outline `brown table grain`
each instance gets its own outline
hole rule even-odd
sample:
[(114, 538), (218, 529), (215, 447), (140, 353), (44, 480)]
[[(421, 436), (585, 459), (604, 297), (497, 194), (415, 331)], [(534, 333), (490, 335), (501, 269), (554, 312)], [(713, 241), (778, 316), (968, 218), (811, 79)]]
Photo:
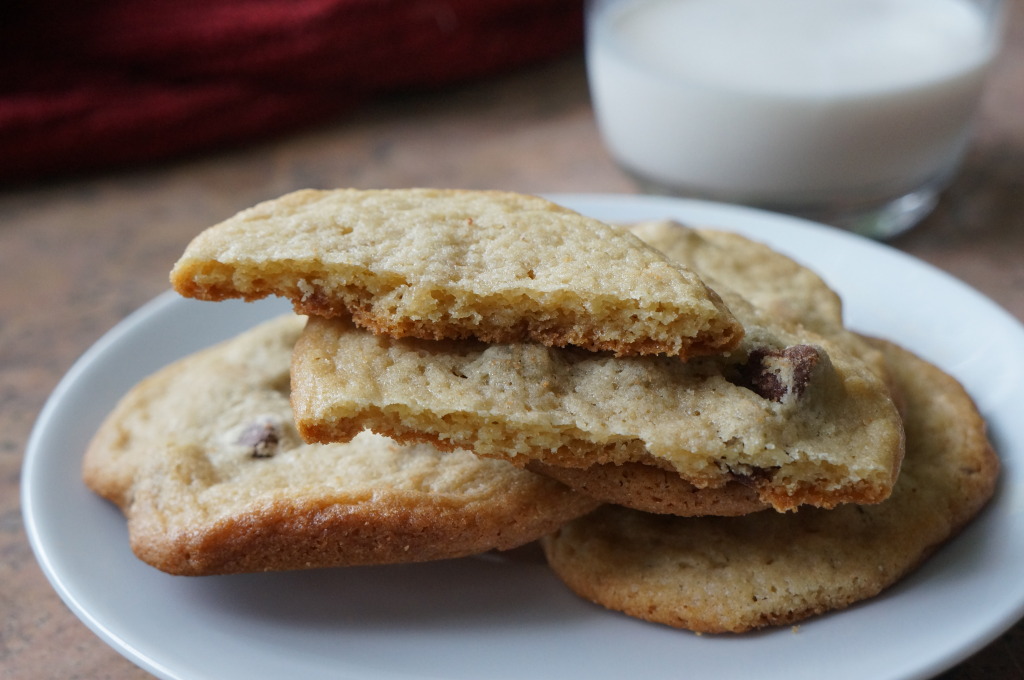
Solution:
[[(189, 239), (201, 229), (256, 202), (302, 187), (384, 187), (433, 186), (506, 189), (530, 192), (634, 193), (637, 189), (611, 162), (598, 138), (589, 102), (581, 55), (493, 80), (436, 93), (388, 99), (321, 128), (236, 150), (127, 171), (0, 190), (0, 619), (0, 679), (149, 677), (102, 642), (71, 614), (47, 583), (27, 544), (19, 506), (19, 471), (32, 424), (53, 387), (78, 356), (111, 327), (149, 299), (166, 290), (168, 270)], [(988, 86), (975, 140), (963, 170), (928, 220), (892, 245), (940, 267), (986, 294), (1024, 321), (1024, 0), (1012, 0), (1007, 43)], [(987, 647), (942, 677), (946, 680), (1024, 679), (1024, 623), (1020, 623)]]

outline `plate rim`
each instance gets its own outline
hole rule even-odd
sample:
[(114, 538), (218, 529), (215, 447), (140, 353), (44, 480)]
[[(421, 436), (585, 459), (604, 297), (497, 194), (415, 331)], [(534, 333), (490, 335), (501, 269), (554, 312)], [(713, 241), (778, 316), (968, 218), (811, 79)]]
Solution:
[[(133, 330), (176, 309), (186, 302), (167, 289), (130, 313), (109, 329), (76, 359), (51, 392), (38, 415), (27, 440), (20, 478), (21, 508), (24, 526), (32, 551), (50, 584), (68, 607), (95, 634), (133, 663), (161, 678), (177, 680), (183, 676), (139, 650), (131, 641), (113, 631), (108, 624), (98, 620), (69, 588), (54, 562), (36, 511), (38, 504), (36, 483), (42, 455), (39, 451), (55, 416), (66, 403), (73, 387), (82, 381), (88, 370), (118, 342), (130, 336)], [(649, 212), (652, 218), (692, 219), (693, 215), (714, 214), (751, 220), (761, 225), (784, 226), (814, 239), (844, 243), (888, 258), (894, 257), (902, 264), (919, 269), (927, 275), (940, 277), (944, 283), (957, 288), (977, 302), (986, 305), (985, 314), (1001, 315), (1004, 322), (1017, 327), (1024, 339), (1024, 327), (1018, 319), (982, 293), (943, 270), (906, 253), (854, 234), (797, 218), (746, 207), (691, 199), (643, 195), (598, 193), (555, 193), (544, 196), (586, 214), (621, 208), (628, 212)], [(914, 673), (895, 676), (900, 678), (929, 677), (962, 661), (990, 643), (1024, 616), (1023, 598), (1012, 607), (1006, 607), (997, 620), (991, 620), (988, 628), (959, 647), (937, 655), (926, 664), (917, 664)], [(763, 240), (774, 246), (771, 232), (766, 232)], [(709, 224), (707, 226), (728, 229), (731, 225)], [(1005, 468), (1002, 483), (1007, 484)], [(735, 230), (750, 235), (746, 229)]]

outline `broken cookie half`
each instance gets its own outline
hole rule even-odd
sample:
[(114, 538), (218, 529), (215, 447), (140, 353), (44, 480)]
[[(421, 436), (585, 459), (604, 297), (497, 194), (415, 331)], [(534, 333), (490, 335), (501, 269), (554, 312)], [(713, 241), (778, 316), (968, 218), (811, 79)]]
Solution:
[(303, 190), (262, 203), (200, 233), (187, 248), (170, 275), (173, 287), (182, 295), (205, 300), (281, 296), (291, 300), (297, 312), (325, 317), (350, 316), (358, 326), (388, 336), (430, 339), (477, 339), (493, 343), (536, 342), (551, 346), (573, 346), (625, 355), (664, 354), (684, 358), (718, 354), (736, 347), (744, 330), (716, 293), (688, 268), (673, 262), (631, 234), (537, 197), (505, 192), (416, 189), (362, 191), (343, 189), (328, 191)]
[(874, 503), (889, 496), (903, 452), (901, 420), (885, 384), (865, 364), (825, 337), (804, 332), (797, 354), (813, 353), (818, 359), (786, 368), (789, 334), (779, 331), (774, 345), (763, 354), (773, 362), (757, 370), (757, 382), (781, 383), (795, 375), (801, 378), (767, 394), (751, 388), (747, 365), (756, 360), (753, 353), (680, 362), (664, 357), (614, 357), (609, 354), (545, 347), (533, 343), (489, 345), (463, 341), (394, 340), (364, 333), (344, 319), (311, 318), (294, 349), (292, 369), (292, 402), (299, 432), (310, 442), (346, 441), (365, 427), (402, 441), (428, 441), (442, 448), (466, 448), (482, 456), (504, 458), (524, 467), (534, 462), (569, 468), (641, 462), (671, 470), (698, 489), (719, 489), (737, 481), (754, 489), (760, 501), (782, 511), (806, 504), (828, 507), (847, 502)]

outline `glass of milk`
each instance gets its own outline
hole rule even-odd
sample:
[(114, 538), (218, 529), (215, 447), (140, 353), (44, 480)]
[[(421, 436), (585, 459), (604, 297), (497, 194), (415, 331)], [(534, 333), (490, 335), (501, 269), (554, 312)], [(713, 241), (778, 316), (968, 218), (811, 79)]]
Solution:
[(998, 47), (1002, 10), (1001, 0), (587, 0), (587, 68), (597, 123), (613, 157), (645, 190), (751, 205), (816, 219), (878, 238), (890, 237), (914, 225), (930, 211), (962, 160), (987, 69)]

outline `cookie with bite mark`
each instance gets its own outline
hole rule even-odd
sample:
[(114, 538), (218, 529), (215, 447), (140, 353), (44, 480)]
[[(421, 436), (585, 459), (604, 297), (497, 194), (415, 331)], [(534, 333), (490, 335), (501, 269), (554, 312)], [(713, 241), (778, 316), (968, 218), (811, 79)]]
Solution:
[(340, 189), (329, 191), (304, 190), (264, 202), (202, 232), (189, 245), (170, 273), (173, 287), (182, 295), (203, 300), (256, 299), (274, 295), (289, 298), (299, 313), (328, 317), (351, 317), (358, 326), (383, 335), (429, 339), (476, 339), (492, 343), (537, 342), (551, 346), (572, 346), (624, 355), (661, 354), (685, 358), (724, 353), (737, 345), (744, 330), (718, 296), (696, 274), (671, 261), (633, 235), (540, 198), (508, 192), (419, 189), (371, 190)]

